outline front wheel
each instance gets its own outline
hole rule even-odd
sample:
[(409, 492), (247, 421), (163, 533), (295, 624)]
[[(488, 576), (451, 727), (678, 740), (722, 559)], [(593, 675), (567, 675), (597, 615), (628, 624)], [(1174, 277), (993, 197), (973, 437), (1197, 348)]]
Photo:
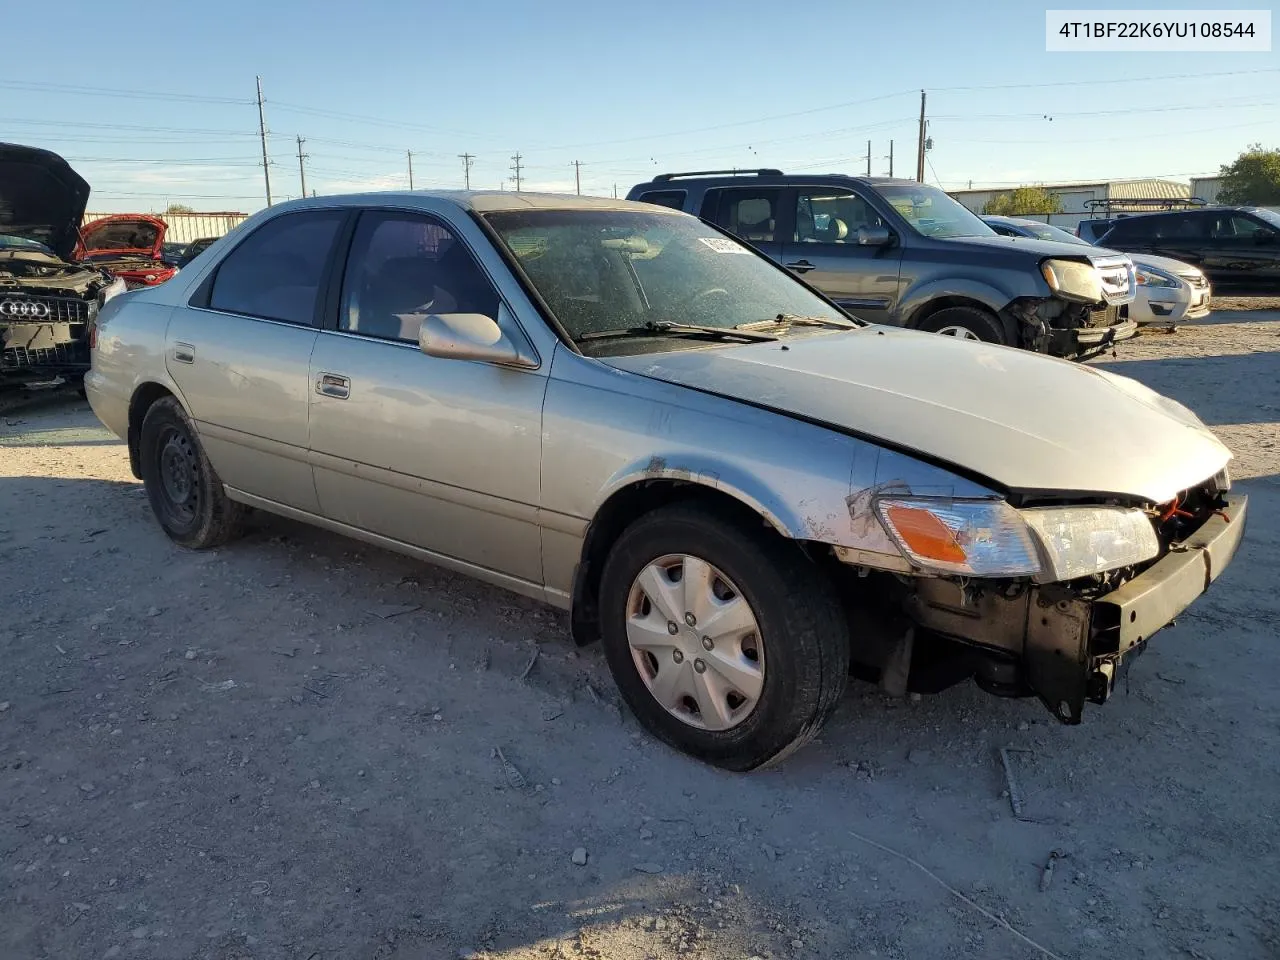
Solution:
[(959, 339), (1007, 345), (1008, 341), (1001, 321), (993, 315), (975, 307), (956, 306), (944, 308), (926, 318), (919, 326), (919, 330), (953, 337)]
[(167, 535), (176, 543), (192, 549), (202, 549), (216, 546), (240, 536), (248, 509), (226, 497), (221, 481), (200, 444), (181, 406), (174, 397), (165, 397), (155, 402), (146, 412), (140, 433), (139, 450), (142, 477), (154, 514)]
[(762, 532), (748, 531), (714, 508), (680, 504), (643, 516), (624, 532), (606, 560), (599, 596), (606, 658), (622, 696), (642, 724), (661, 740), (699, 759), (732, 770), (745, 771), (780, 761), (815, 735), (839, 702), (849, 673), (849, 638), (846, 622), (829, 581), (797, 546)]

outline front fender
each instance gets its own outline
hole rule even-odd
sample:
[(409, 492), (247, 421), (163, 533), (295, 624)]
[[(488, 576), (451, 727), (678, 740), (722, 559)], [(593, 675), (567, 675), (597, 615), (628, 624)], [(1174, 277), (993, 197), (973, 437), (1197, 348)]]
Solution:
[(1016, 297), (1026, 294), (1010, 292), (984, 280), (960, 277), (928, 281), (909, 288), (901, 299), (897, 313), (897, 321), (908, 327), (914, 327), (922, 309), (930, 303), (942, 299), (964, 299), (976, 302), (994, 313), (999, 313)]

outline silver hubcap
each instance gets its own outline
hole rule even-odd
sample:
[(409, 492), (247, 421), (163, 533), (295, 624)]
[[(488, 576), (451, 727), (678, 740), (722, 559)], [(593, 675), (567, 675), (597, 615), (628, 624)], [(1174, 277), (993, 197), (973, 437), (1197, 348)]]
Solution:
[(626, 629), (634, 663), (651, 694), (667, 711), (690, 726), (715, 731), (730, 729), (745, 720), (756, 707), (763, 690), (765, 660), (763, 645), (754, 612), (739, 590), (721, 571), (701, 559), (686, 555), (665, 555), (646, 566), (635, 579), (628, 598)]
[(940, 335), (949, 336), (965, 340), (980, 341), (980, 337), (970, 329), (959, 325), (949, 325), (941, 328), (936, 332)]

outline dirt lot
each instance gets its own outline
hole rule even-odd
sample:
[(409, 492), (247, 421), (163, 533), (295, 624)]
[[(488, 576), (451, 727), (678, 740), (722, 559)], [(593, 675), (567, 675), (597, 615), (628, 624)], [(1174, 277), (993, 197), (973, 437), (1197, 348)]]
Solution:
[[(474, 957), (723, 958), (1280, 958), (1280, 573), (1280, 313), (1224, 313), (1175, 334), (1150, 333), (1103, 363), (1189, 403), (1236, 449), (1238, 485), (1252, 496), (1250, 533), (1233, 569), (1134, 667), (1130, 687), (1076, 728), (1059, 727), (1037, 703), (994, 700), (967, 684), (930, 699), (897, 701), (857, 684), (821, 740), (774, 772), (738, 777), (702, 767), (652, 742), (620, 711), (598, 647), (574, 650), (563, 617), (512, 596), (288, 522), (263, 517), (250, 538), (208, 555), (184, 552), (164, 540), (124, 455), (79, 400), (45, 400), (0, 415), (0, 958), (416, 959)], [(1027, 821), (1012, 817), (999, 748), (1026, 750), (1011, 755)], [(1062, 853), (1044, 889), (1043, 868), (1055, 849)]]

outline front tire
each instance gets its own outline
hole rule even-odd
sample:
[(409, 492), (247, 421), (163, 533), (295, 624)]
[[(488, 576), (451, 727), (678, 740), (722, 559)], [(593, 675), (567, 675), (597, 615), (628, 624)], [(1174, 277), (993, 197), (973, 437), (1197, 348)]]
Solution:
[(930, 332), (962, 339), (1005, 345), (1009, 343), (1002, 323), (997, 317), (976, 307), (957, 306), (944, 308), (926, 318), (920, 325), (918, 329), (924, 332)]
[(849, 662), (849, 631), (830, 581), (795, 545), (763, 531), (745, 530), (724, 511), (701, 505), (677, 505), (652, 512), (633, 523), (616, 542), (606, 562), (601, 581), (600, 606), (605, 654), (621, 695), (643, 726), (663, 741), (703, 761), (737, 772), (777, 763), (810, 740), (833, 712), (846, 687)]
[(248, 508), (227, 498), (221, 481), (206, 455), (183, 409), (174, 397), (163, 397), (151, 405), (144, 418), (139, 439), (140, 464), (143, 482), (155, 516), (167, 535), (179, 545), (193, 549), (204, 549), (220, 545), (241, 535)]

